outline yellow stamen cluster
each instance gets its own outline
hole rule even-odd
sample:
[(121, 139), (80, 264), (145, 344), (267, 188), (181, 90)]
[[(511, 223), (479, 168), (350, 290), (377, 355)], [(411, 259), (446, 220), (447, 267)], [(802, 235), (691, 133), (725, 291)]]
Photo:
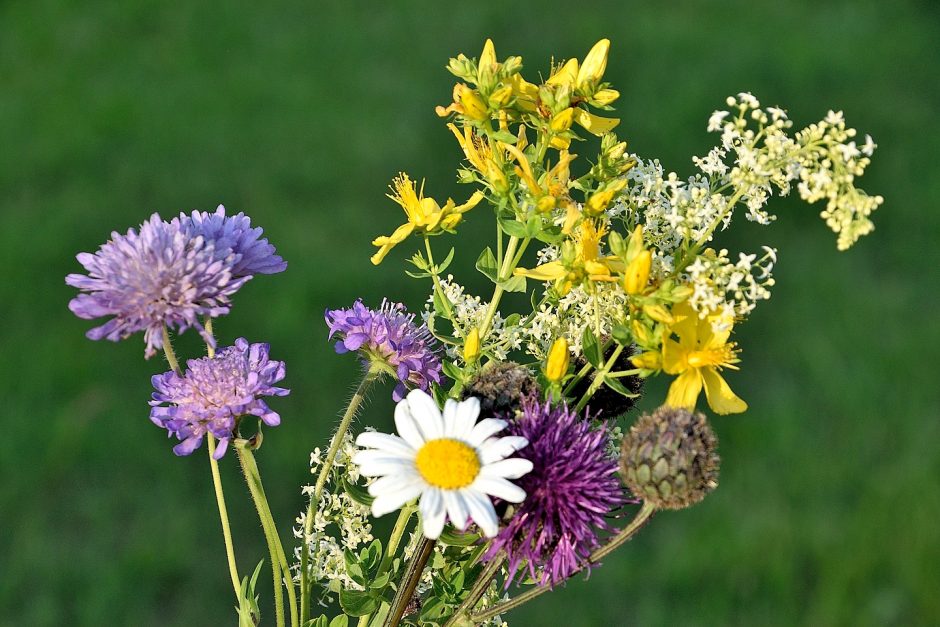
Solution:
[(418, 452), (415, 459), (416, 466), (420, 474), (430, 485), (443, 489), (457, 489), (466, 487), (473, 483), (480, 471), (480, 460), (474, 448), (463, 442), (448, 438), (441, 438), (426, 442)]

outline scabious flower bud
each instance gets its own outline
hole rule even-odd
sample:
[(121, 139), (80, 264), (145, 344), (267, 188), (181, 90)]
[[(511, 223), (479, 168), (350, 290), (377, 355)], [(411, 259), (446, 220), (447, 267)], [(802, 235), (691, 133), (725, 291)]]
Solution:
[(463, 388), (461, 396), (462, 400), (471, 397), (479, 397), (481, 405), (481, 417), (512, 417), (521, 406), (523, 399), (537, 394), (539, 390), (537, 382), (528, 369), (514, 362), (489, 363)]
[(620, 465), (623, 481), (633, 494), (662, 509), (683, 509), (699, 502), (716, 487), (720, 460), (717, 454), (717, 439), (703, 414), (676, 408), (663, 406), (651, 414), (645, 414), (638, 419), (622, 442)]
[(545, 376), (551, 383), (559, 383), (567, 373), (569, 364), (569, 353), (567, 340), (563, 337), (559, 337), (554, 342), (550, 350), (544, 371)]

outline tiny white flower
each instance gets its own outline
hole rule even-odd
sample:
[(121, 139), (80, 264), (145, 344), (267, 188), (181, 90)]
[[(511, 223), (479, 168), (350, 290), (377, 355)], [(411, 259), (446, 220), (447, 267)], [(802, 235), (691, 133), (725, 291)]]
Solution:
[(364, 476), (379, 477), (367, 490), (375, 499), (372, 505), (372, 514), (377, 517), (394, 511), (418, 497), (424, 535), (430, 539), (438, 539), (447, 518), (458, 530), (465, 530), (469, 519), (475, 522), (488, 538), (498, 534), (499, 524), (490, 496), (512, 503), (521, 503), (526, 496), (525, 491), (509, 481), (527, 474), (532, 468), (532, 462), (519, 458), (507, 458), (529, 442), (518, 436), (494, 437), (508, 425), (503, 419), (487, 418), (477, 422), (480, 411), (479, 400), (473, 397), (461, 402), (448, 399), (442, 413), (433, 399), (422, 390), (413, 390), (395, 408), (396, 435), (368, 431), (359, 435), (355, 443), (366, 449), (356, 453), (353, 460)]

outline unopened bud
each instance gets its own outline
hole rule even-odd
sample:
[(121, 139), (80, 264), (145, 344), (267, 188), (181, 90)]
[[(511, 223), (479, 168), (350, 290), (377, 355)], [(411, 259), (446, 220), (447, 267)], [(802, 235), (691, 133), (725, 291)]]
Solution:
[(545, 376), (551, 383), (559, 383), (567, 373), (569, 364), (569, 353), (567, 340), (563, 337), (559, 337), (554, 342), (550, 350), (544, 371)]
[(628, 265), (625, 271), (623, 282), (623, 286), (626, 293), (630, 295), (635, 295), (643, 292), (648, 282), (650, 273), (652, 255), (649, 250), (644, 250), (635, 257)]

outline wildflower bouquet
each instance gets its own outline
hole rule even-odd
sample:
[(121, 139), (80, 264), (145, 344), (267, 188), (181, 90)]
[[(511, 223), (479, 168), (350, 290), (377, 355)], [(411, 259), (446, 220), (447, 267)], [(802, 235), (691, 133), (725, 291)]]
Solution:
[[(408, 276), (428, 282), (429, 296), (419, 318), (391, 300), (326, 311), (326, 324), (337, 353), (356, 353), (364, 372), (329, 445), (311, 452), (312, 484), (303, 489), (305, 504), (296, 520), (294, 553), (285, 551), (266, 499), (256, 458), (264, 430), (281, 422), (268, 397), (284, 396), (285, 363), (271, 358), (268, 345), (240, 338), (223, 347), (213, 332), (213, 320), (228, 313), (233, 295), (255, 275), (280, 273), (287, 265), (244, 214), (193, 212), (166, 221), (156, 214), (138, 228), (113, 234), (97, 253), (77, 256), (87, 274), (70, 274), (65, 281), (81, 291), (69, 306), (82, 319), (109, 318), (87, 334), (92, 339), (120, 340), (143, 330), (146, 358), (163, 350), (171, 370), (154, 376), (150, 419), (178, 441), (173, 452), (189, 456), (206, 443), (240, 627), (258, 625), (258, 566), (249, 576), (237, 566), (218, 466), (231, 449), (243, 470), (270, 552), (276, 623), (294, 627), (428, 625), (498, 625), (510, 610), (594, 567), (638, 532), (656, 512), (695, 505), (718, 485), (717, 439), (701, 407), (721, 415), (748, 409), (724, 377), (738, 367), (740, 351), (731, 333), (770, 292), (776, 249), (734, 254), (710, 245), (738, 214), (763, 225), (774, 221), (767, 201), (794, 188), (807, 203), (825, 202), (821, 214), (844, 250), (873, 229), (870, 215), (883, 201), (855, 187), (875, 147), (869, 136), (859, 143), (838, 112), (795, 133), (784, 109), (762, 106), (750, 93), (733, 97), (707, 121), (719, 141), (705, 156), (692, 158), (698, 172), (683, 180), (654, 160), (630, 153), (614, 132), (620, 121), (610, 113), (619, 93), (604, 80), (610, 42), (602, 40), (583, 58), (552, 65), (541, 83), (523, 78), (521, 57), (499, 60), (489, 40), (477, 60), (459, 54), (447, 67), (458, 78), (451, 103), (437, 109), (465, 156), (457, 178), (472, 189), (461, 201), (438, 202), (406, 173), (394, 178), (389, 197), (404, 210), (406, 221), (389, 235), (375, 238), (374, 264), (382, 263), (397, 246), (410, 248)], [(476, 268), (493, 286), (487, 299), (470, 294), (448, 271), (456, 249), (440, 254), (469, 212), (483, 203), (492, 209), (494, 239), (476, 258)], [(394, 417), (373, 428), (352, 426), (370, 388), (393, 381)], [(631, 412), (647, 378), (663, 374), (672, 380), (661, 408), (635, 418)], [(170, 337), (193, 327), (205, 339), (206, 355), (179, 364)], [(374, 537), (373, 519), (398, 512), (386, 541)], [(598, 143), (590, 159), (576, 156)]]

